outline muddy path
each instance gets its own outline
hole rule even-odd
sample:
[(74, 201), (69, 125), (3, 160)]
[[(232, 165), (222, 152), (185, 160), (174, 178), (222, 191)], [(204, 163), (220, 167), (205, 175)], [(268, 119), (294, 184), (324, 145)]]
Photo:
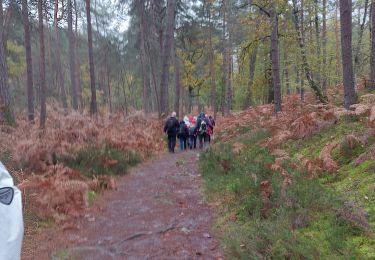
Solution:
[(53, 249), (48, 246), (44, 249), (42, 245), (38, 254), (41, 258), (66, 259), (205, 259), (223, 259), (218, 241), (212, 237), (211, 229), (213, 211), (205, 201), (201, 189), (201, 177), (197, 170), (198, 154), (190, 151), (185, 153), (166, 154), (135, 169), (129, 174), (119, 180), (117, 190), (106, 194), (90, 209), (84, 217), (71, 227), (66, 227), (58, 235), (59, 239), (56, 241), (57, 234), (50, 234), (45, 240), (55, 241), (59, 246)]

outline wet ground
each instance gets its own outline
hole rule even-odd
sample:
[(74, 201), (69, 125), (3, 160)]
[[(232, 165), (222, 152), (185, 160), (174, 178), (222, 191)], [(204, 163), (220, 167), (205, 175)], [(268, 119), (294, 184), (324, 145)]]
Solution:
[[(205, 202), (201, 189), (201, 177), (197, 170), (198, 154), (190, 151), (185, 153), (166, 154), (135, 169), (129, 174), (120, 179), (116, 191), (106, 193), (87, 213), (84, 217), (71, 227), (67, 226), (58, 234), (59, 240), (51, 233), (41, 247), (38, 254), (38, 259), (44, 258), (65, 259), (194, 259), (223, 259), (219, 244), (211, 232), (213, 213), (209, 205)], [(51, 247), (48, 246), (48, 240), (63, 244), (51, 251)]]

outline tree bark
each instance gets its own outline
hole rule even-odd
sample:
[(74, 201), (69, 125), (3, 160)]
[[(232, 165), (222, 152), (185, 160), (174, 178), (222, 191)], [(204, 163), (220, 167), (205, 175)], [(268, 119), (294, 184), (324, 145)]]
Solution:
[(122, 69), (120, 73), (121, 82), (118, 84), (121, 84), (122, 88), (123, 96), (124, 98), (125, 114), (128, 115), (128, 103), (127, 99), (125, 82), (124, 77), (125, 72)]
[(227, 72), (227, 88), (226, 86), (227, 91), (226, 96), (228, 103), (227, 101), (226, 113), (229, 114), (233, 108), (233, 98), (232, 79), (232, 70), (233, 58), (232, 53), (231, 40), (229, 40), (227, 55), (227, 67), (228, 65)]
[(78, 21), (78, 11), (77, 7), (76, 0), (74, 0), (75, 18), (75, 53), (76, 63), (75, 61), (76, 69), (76, 84), (78, 97), (79, 105), (80, 110), (82, 111), (84, 106), (83, 102), (82, 89), (81, 83), (80, 68), (79, 48)]
[[(302, 59), (303, 63), (302, 66), (304, 70), (306, 78), (308, 81), (310, 86), (319, 100), (323, 103), (327, 103), (327, 98), (323, 92), (322, 91), (320, 87), (312, 78), (311, 70), (307, 60), (305, 45), (304, 39), (302, 35), (302, 31), (301, 30), (299, 21), (298, 12), (297, 2), (296, 0), (292, 0), (293, 4), (293, 11), (294, 23), (297, 34), (298, 41), (300, 49)], [(301, 89), (301, 93), (303, 93), (302, 91)]]
[(145, 23), (144, 14), (145, 2), (144, 0), (140, 0), (137, 4), (138, 10), (139, 23), (140, 41), (140, 58), (142, 70), (142, 76), (143, 98), (143, 109), (146, 114), (148, 111), (149, 100), (148, 99), (148, 95), (147, 91), (149, 82), (148, 77), (148, 73), (146, 63), (145, 41)]
[(107, 63), (106, 65), (107, 80), (108, 96), (109, 112), (112, 113), (113, 111), (111, 93), (112, 92), (111, 85), (111, 72), (110, 67)]
[(372, 18), (371, 25), (371, 80), (374, 81), (375, 81), (375, 1), (373, 0), (372, 1), (371, 6), (372, 4), (371, 11), (371, 20)]
[[(146, 41), (148, 61), (150, 64), (151, 76), (154, 94), (157, 108), (160, 119), (161, 116), (160, 96), (160, 78), (161, 74), (159, 69), (161, 66), (162, 41), (163, 37), (162, 36), (163, 32), (162, 19), (162, 5), (161, 7), (162, 2), (157, 0), (150, 0), (150, 7), (151, 21), (152, 25), (149, 25), (151, 31), (150, 36), (152, 37), (147, 37)], [(156, 72), (159, 71), (159, 73)]]
[(91, 15), (90, 6), (90, 0), (85, 0), (86, 2), (86, 8), (87, 24), (88, 44), (89, 65), (90, 69), (90, 73), (91, 93), (91, 98), (90, 111), (92, 115), (95, 115), (97, 112), (96, 90), (95, 82), (95, 78), (94, 59), (93, 54), (92, 33)]
[(232, 73), (233, 65), (232, 67), (233, 61), (233, 56), (232, 35), (231, 26), (230, 28), (231, 22), (231, 9), (232, 8), (228, 7), (228, 2), (230, 5), (230, 1), (226, 1), (226, 6), (227, 20), (226, 18), (227, 25), (226, 25), (228, 37), (227, 38), (227, 49), (226, 53), (227, 57), (226, 62), (227, 60), (227, 79), (226, 84), (227, 82), (226, 91), (227, 89), (226, 97), (227, 101), (226, 112), (228, 114), (230, 114), (230, 112), (233, 108), (233, 98)]
[(174, 110), (177, 114), (177, 116), (180, 116), (180, 95), (181, 87), (180, 68), (180, 62), (175, 49), (174, 52), (174, 56), (173, 60), (174, 62), (175, 86), (175, 95)]
[(278, 27), (278, 20), (275, 1), (272, 1), (271, 6), (270, 14), (271, 22), (271, 51), (272, 71), (272, 75), (274, 91), (274, 104), (275, 112), (279, 112), (282, 110), (281, 103), (281, 86), (280, 82), (279, 59), (279, 50)]
[(342, 65), (340, 57), (341, 56), (340, 52), (340, 48), (339, 31), (339, 25), (337, 15), (338, 17), (338, 12), (339, 6), (338, 8), (339, 3), (337, 2), (340, 0), (336, 0), (335, 17), (335, 33), (336, 51), (336, 62), (337, 64), (336, 69), (336, 73), (337, 77), (342, 78), (341, 71), (342, 73)]
[(216, 78), (215, 59), (215, 55), (212, 40), (213, 23), (211, 19), (211, 9), (212, 7), (210, 2), (207, 8), (208, 10), (209, 35), (209, 48), (210, 78), (210, 101), (211, 109), (213, 110), (214, 114), (214, 118), (216, 118), (217, 111), (216, 98)]
[[(304, 8), (304, 0), (301, 0), (301, 7), (300, 22), (300, 26), (301, 36), (304, 42), (305, 36), (305, 25)], [(303, 103), (305, 98), (304, 96), (305, 92), (304, 85), (304, 78), (303, 74), (304, 70), (302, 69), (300, 77), (300, 99)], [(306, 48), (305, 51), (306, 53)]]
[(356, 96), (355, 87), (353, 66), (352, 53), (352, 0), (340, 0), (340, 13), (341, 35), (342, 58), (343, 70), (344, 98), (344, 105), (347, 110), (351, 105), (356, 103)]
[(320, 84), (321, 84), (321, 51), (320, 34), (319, 15), (319, 0), (314, 0), (314, 7), (315, 19), (314, 17), (315, 29), (316, 47), (317, 65), (316, 81)]
[(27, 87), (26, 87), (28, 106), (28, 120), (31, 122), (35, 121), (34, 120), (34, 102), (33, 79), (32, 58), (31, 47), (30, 30), (30, 26), (28, 14), (28, 5), (27, 0), (22, 0), (22, 12), (24, 28), (24, 41), (26, 57), (27, 73)]
[(249, 75), (247, 92), (244, 103), (244, 109), (246, 109), (252, 106), (252, 91), (254, 78), (255, 72), (256, 64), (258, 49), (258, 45), (256, 45), (253, 50), (249, 58)]
[(157, 86), (157, 79), (155, 65), (156, 61), (151, 58), (151, 55), (150, 48), (148, 48), (148, 54), (150, 66), (152, 77), (152, 81), (155, 94), (157, 107), (159, 118), (161, 117), (161, 107), (160, 103), (159, 92)]
[(272, 70), (271, 53), (271, 49), (268, 55), (269, 61), (270, 62), (265, 62), (266, 66), (265, 67), (265, 77), (267, 81), (268, 85), (267, 99), (267, 103), (270, 104), (274, 102), (274, 95), (275, 97), (274, 90), (274, 86), (272, 74)]
[(295, 82), (297, 93), (300, 93), (300, 88), (299, 90), (298, 86), (300, 83), (300, 74), (299, 67), (296, 63), (294, 66), (294, 70), (296, 73)]
[(72, 105), (74, 110), (78, 110), (78, 101), (77, 94), (76, 79), (75, 70), (76, 72), (75, 58), (76, 54), (75, 53), (75, 42), (73, 30), (73, 19), (72, 14), (73, 10), (72, 5), (72, 0), (67, 0), (68, 22), (68, 27), (69, 49), (69, 53), (70, 73), (71, 89), (72, 101)]
[[(68, 105), (67, 107), (67, 102), (65, 86), (64, 81), (64, 70), (62, 69), (61, 60), (61, 43), (59, 30), (58, 25), (58, 9), (59, 11), (58, 2), (60, 0), (55, 0), (54, 7), (55, 7), (54, 12), (54, 27), (55, 35), (56, 55), (56, 63), (57, 67), (58, 81), (57, 83), (60, 89), (61, 97), (61, 99), (65, 113), (67, 113)], [(62, 5), (62, 9), (64, 8)], [(62, 14), (64, 13), (62, 10)]]
[(6, 61), (5, 44), (5, 32), (4, 25), (3, 6), (3, 2), (4, 1), (0, 0), (0, 123), (4, 122), (8, 124), (14, 124), (14, 117), (12, 108), (11, 103), (11, 99), (9, 91), (8, 78), (8, 74)]
[[(288, 54), (289, 56), (288, 49), (288, 42), (285, 41), (284, 52), (284, 71), (286, 90), (286, 94), (289, 95), (291, 94), (290, 84), (289, 77), (289, 65)], [(288, 20), (286, 16), (284, 20), (283, 27), (284, 33), (287, 33), (288, 28), (287, 27), (287, 22)]]
[(45, 128), (46, 116), (46, 95), (45, 74), (45, 51), (44, 36), (43, 15), (43, 2), (42, 0), (38, 0), (38, 9), (39, 31), (39, 45), (40, 49), (39, 56), (39, 70), (40, 98), (41, 107), (40, 118), (40, 128), (43, 129)]
[(175, 14), (175, 0), (168, 0), (167, 9), (167, 24), (165, 38), (163, 46), (162, 59), (162, 68), (160, 88), (161, 95), (160, 93), (161, 112), (165, 114), (168, 112), (169, 102), (169, 93), (168, 89), (169, 75), (169, 70), (170, 60), (171, 48), (173, 44), (174, 36)]
[[(48, 82), (52, 82), (53, 76), (52, 77), (53, 72), (52, 53), (52, 46), (51, 48), (52, 40), (52, 35), (53, 37), (52, 28), (51, 31), (49, 25), (48, 20), (48, 16), (46, 15), (44, 16), (45, 22), (45, 28), (46, 34), (45, 32), (46, 38), (45, 40), (47, 44), (47, 48), (46, 55), (47, 55), (46, 60), (46, 76), (45, 81)], [(52, 84), (46, 84), (46, 93), (47, 97), (53, 93), (54, 89), (52, 88), (57, 87)]]
[(325, 92), (327, 87), (327, 0), (323, 0), (322, 6), (323, 4), (322, 17), (323, 22), (322, 33), (322, 47), (323, 57), (323, 61), (322, 72), (323, 70), (322, 77), (322, 86), (323, 92)]
[(227, 35), (226, 37), (227, 29), (227, 0), (222, 0), (223, 6), (223, 11), (222, 9), (223, 17), (223, 37), (222, 42), (223, 48), (223, 52), (222, 57), (223, 55), (222, 74), (222, 80), (221, 101), (221, 111), (223, 116), (225, 115), (227, 108), (226, 110), (227, 105), (226, 94), (228, 83), (228, 61), (228, 56), (227, 51), (228, 53), (227, 40)]
[(355, 75), (359, 72), (360, 58), (361, 51), (362, 45), (363, 35), (365, 27), (365, 25), (367, 17), (368, 8), (369, 4), (369, 0), (365, 0), (364, 13), (362, 22), (360, 26), (360, 28), (358, 40), (357, 45), (355, 49), (354, 56), (354, 71)]

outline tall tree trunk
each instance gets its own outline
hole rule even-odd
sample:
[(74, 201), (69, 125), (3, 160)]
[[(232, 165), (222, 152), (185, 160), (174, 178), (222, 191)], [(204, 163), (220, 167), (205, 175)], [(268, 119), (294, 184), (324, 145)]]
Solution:
[(121, 84), (122, 88), (123, 95), (124, 101), (125, 105), (124, 103), (125, 109), (125, 114), (128, 115), (128, 105), (126, 92), (125, 87), (126, 83), (125, 85), (124, 75), (125, 73), (122, 69), (120, 73), (121, 82), (118, 83)]
[(246, 109), (252, 106), (252, 91), (254, 78), (255, 72), (256, 64), (258, 49), (259, 48), (258, 45), (256, 45), (253, 50), (249, 58), (249, 75), (247, 93), (245, 99), (244, 105), (244, 109)]
[(226, 37), (227, 29), (227, 0), (222, 0), (223, 6), (223, 12), (222, 10), (223, 16), (223, 33), (222, 37), (223, 37), (222, 41), (223, 49), (223, 55), (222, 76), (222, 80), (221, 101), (221, 111), (223, 116), (225, 115), (226, 111), (227, 104), (226, 95), (226, 89), (228, 85), (228, 64), (227, 66), (228, 61), (228, 57), (227, 52), (228, 52), (227, 41), (227, 35)]
[(292, 0), (293, 4), (293, 12), (294, 22), (295, 28), (297, 32), (299, 47), (300, 47), (301, 55), (303, 63), (302, 66), (304, 70), (306, 78), (308, 81), (311, 88), (314, 92), (318, 99), (323, 103), (327, 103), (327, 98), (319, 86), (312, 78), (311, 70), (307, 60), (304, 37), (303, 38), (298, 15), (298, 11), (297, 2), (296, 0)]
[[(259, 46), (260, 45), (256, 44), (250, 56), (249, 57), (249, 75), (246, 94), (243, 108), (246, 109), (252, 106), (252, 91), (256, 65), (257, 55)], [(260, 24), (261, 20), (258, 16), (258, 19), (256, 19), (256, 26), (255, 30), (256, 34), (259, 32)], [(249, 1), (250, 5), (253, 1)]]
[(272, 1), (271, 6), (270, 14), (271, 22), (271, 51), (272, 71), (272, 75), (274, 90), (274, 102), (275, 112), (279, 112), (282, 110), (281, 103), (281, 85), (280, 81), (279, 62), (279, 50), (278, 27), (278, 20), (275, 1)]
[(226, 112), (228, 115), (232, 109), (233, 103), (233, 99), (232, 78), (232, 65), (233, 61), (232, 44), (232, 34), (230, 25), (231, 17), (231, 8), (227, 5), (230, 4), (230, 1), (226, 1), (226, 6), (227, 20), (226, 18), (227, 25), (226, 25), (228, 37), (227, 38), (227, 49), (226, 53), (227, 57), (226, 59), (227, 63), (227, 72), (226, 70), (227, 75), (227, 79), (226, 84), (227, 82), (226, 91), (227, 89), (226, 97), (227, 101)]
[(11, 99), (9, 91), (7, 66), (6, 62), (5, 43), (4, 17), (3, 12), (3, 4), (2, 0), (0, 0), (0, 123), (4, 122), (10, 124), (14, 124), (14, 117), (12, 108), (11, 103)]
[(179, 110), (183, 116), (184, 115), (187, 114), (184, 107), (185, 103), (185, 94), (184, 89), (181, 85), (180, 94), (179, 109)]
[[(159, 91), (160, 83), (160, 78), (161, 74), (159, 69), (156, 69), (161, 67), (162, 40), (163, 39), (162, 34), (163, 30), (162, 29), (161, 15), (162, 13), (162, 5), (161, 7), (162, 2), (157, 0), (150, 0), (151, 15), (152, 25), (150, 26), (151, 34), (150, 32), (151, 37), (147, 37), (146, 41), (147, 49), (148, 62), (150, 63), (151, 75), (152, 83), (159, 117), (161, 117), (160, 94), (160, 89)], [(159, 71), (159, 73), (156, 72)]]
[(157, 61), (153, 59), (152, 60), (150, 48), (148, 46), (148, 54), (150, 66), (152, 78), (152, 81), (155, 94), (157, 107), (159, 118), (161, 117), (161, 107), (160, 103), (159, 92), (157, 86), (157, 79), (155, 65)]
[(322, 79), (322, 86), (323, 92), (325, 92), (327, 87), (327, 0), (323, 0), (322, 6), (323, 4), (322, 17), (323, 22), (322, 33), (322, 50), (323, 54)]
[(45, 51), (44, 36), (43, 15), (43, 2), (42, 0), (38, 0), (38, 9), (39, 31), (39, 45), (40, 49), (39, 58), (39, 71), (40, 97), (41, 108), (40, 117), (40, 128), (43, 129), (45, 128), (46, 116), (46, 95), (45, 74)]
[(336, 64), (337, 62), (336, 70), (336, 74), (339, 79), (339, 81), (342, 77), (341, 73), (342, 71), (342, 65), (340, 57), (341, 56), (340, 51), (340, 47), (339, 30), (338, 13), (339, 5), (338, 0), (336, 0), (335, 17), (335, 31), (336, 53)]
[(212, 37), (213, 25), (211, 15), (211, 7), (212, 9), (211, 3), (207, 6), (208, 11), (208, 15), (209, 31), (209, 53), (210, 73), (210, 101), (211, 109), (213, 110), (214, 114), (214, 118), (216, 118), (217, 111), (216, 98), (216, 78), (215, 59), (215, 55), (212, 41)]
[(269, 54), (268, 53), (269, 62), (265, 62), (266, 66), (265, 67), (265, 77), (267, 81), (268, 85), (267, 99), (267, 103), (270, 104), (274, 102), (274, 96), (275, 98), (274, 90), (274, 86), (272, 74), (272, 70), (271, 53), (271, 48)]
[(81, 84), (80, 65), (79, 44), (78, 25), (78, 12), (76, 0), (74, 0), (75, 18), (75, 53), (76, 63), (75, 61), (76, 69), (76, 84), (80, 110), (83, 110), (84, 105), (83, 103), (82, 88)]
[(360, 28), (358, 40), (357, 45), (355, 49), (354, 56), (354, 71), (355, 75), (359, 72), (360, 58), (361, 51), (362, 47), (363, 33), (364, 33), (365, 25), (367, 17), (368, 8), (369, 4), (369, 0), (365, 0), (364, 13), (362, 23), (361, 22)]
[(90, 4), (90, 0), (85, 0), (86, 2), (86, 8), (87, 24), (88, 44), (89, 65), (90, 69), (90, 73), (91, 93), (91, 98), (90, 111), (92, 115), (96, 114), (97, 112), (96, 90), (95, 81), (94, 59), (93, 54), (92, 33), (91, 17)]
[(142, 75), (143, 97), (143, 109), (146, 114), (148, 111), (148, 107), (149, 103), (148, 99), (148, 95), (147, 91), (149, 82), (148, 77), (148, 73), (146, 63), (145, 41), (145, 23), (144, 14), (145, 2), (145, 0), (138, 1), (137, 8), (138, 6), (139, 27), (140, 37), (140, 58), (142, 70)]
[(296, 72), (296, 76), (295, 81), (296, 89), (297, 93), (300, 93), (300, 88), (299, 90), (298, 86), (300, 82), (300, 72), (299, 67), (296, 63), (294, 66), (294, 71)]
[(107, 80), (108, 96), (109, 112), (111, 113), (113, 112), (112, 107), (111, 90), (111, 77), (110, 73), (111, 75), (110, 67), (107, 63), (106, 66)]
[[(288, 44), (285, 40), (284, 53), (284, 72), (286, 88), (286, 94), (288, 95), (292, 94), (291, 93), (289, 78), (289, 71), (288, 50)], [(287, 33), (288, 28), (287, 27), (287, 22), (288, 20), (286, 16), (284, 20), (283, 27), (284, 33)]]
[[(301, 0), (301, 4), (300, 25), (301, 36), (304, 42), (305, 36), (305, 25), (304, 8), (304, 0)], [(302, 69), (300, 77), (300, 99), (303, 103), (305, 98), (304, 96), (305, 92), (304, 85), (304, 79), (303, 72), (304, 70)], [(306, 52), (306, 49), (305, 50)]]
[(74, 110), (78, 110), (78, 101), (77, 94), (76, 79), (75, 70), (76, 72), (75, 57), (75, 42), (73, 30), (73, 15), (72, 0), (67, 0), (68, 22), (68, 27), (69, 49), (69, 53), (70, 73), (71, 89), (72, 101), (72, 105)]
[(284, 52), (284, 59), (285, 65), (284, 72), (286, 88), (286, 94), (289, 95), (291, 94), (290, 84), (289, 77), (289, 73), (288, 66), (289, 68), (288, 54), (287, 47), (286, 45)]
[[(58, 2), (60, 0), (55, 0), (54, 7), (54, 27), (55, 35), (56, 55), (56, 62), (58, 78), (57, 84), (59, 87), (61, 95), (61, 99), (65, 113), (67, 113), (68, 105), (67, 107), (67, 102), (65, 86), (64, 81), (64, 70), (62, 69), (61, 60), (61, 43), (59, 30), (58, 25), (58, 9), (59, 11)], [(62, 5), (62, 10), (65, 8)], [(62, 17), (64, 12), (62, 11), (62, 15)]]
[[(48, 21), (48, 17), (46, 14), (44, 18), (45, 20), (45, 25), (46, 25), (45, 29), (47, 33), (44, 35), (48, 34), (47, 35), (45, 40), (47, 41), (47, 49), (46, 54), (47, 56), (46, 61), (46, 82), (52, 82), (53, 77), (52, 58), (52, 50), (51, 46), (52, 38), (52, 29), (50, 29)], [(50, 95), (52, 95), (54, 91), (54, 85), (50, 83), (51, 84), (46, 84), (46, 93), (47, 97)], [(57, 91), (58, 93), (58, 88)]]
[(352, 55), (352, 0), (340, 0), (340, 13), (341, 35), (342, 57), (343, 70), (344, 98), (344, 105), (347, 110), (351, 105), (356, 103), (356, 96), (354, 78), (353, 64)]
[(181, 87), (180, 68), (180, 62), (175, 49), (173, 52), (174, 57), (173, 60), (174, 64), (175, 84), (175, 95), (174, 110), (177, 114), (177, 116), (180, 116), (180, 95)]
[(374, 81), (375, 81), (375, 1), (373, 0), (372, 0), (371, 7), (371, 46), (371, 80)]
[(188, 112), (190, 113), (192, 112), (193, 102), (193, 89), (190, 85), (188, 88)]
[(319, 0), (314, 0), (314, 12), (315, 16), (314, 20), (315, 28), (316, 48), (317, 63), (317, 67), (316, 80), (320, 85), (321, 83), (321, 71), (322, 73), (321, 66), (321, 51), (320, 34), (319, 15)]
[(168, 89), (169, 77), (169, 66), (170, 62), (171, 48), (173, 44), (174, 36), (175, 14), (175, 8), (176, 0), (168, 0), (167, 9), (167, 24), (165, 38), (163, 46), (162, 59), (162, 67), (161, 80), (160, 89), (161, 95), (160, 93), (161, 113), (168, 113), (169, 101), (169, 93)]
[(27, 75), (27, 89), (28, 113), (28, 120), (32, 122), (34, 121), (34, 101), (33, 80), (32, 59), (31, 47), (30, 30), (30, 26), (28, 14), (28, 5), (27, 0), (22, 0), (22, 12), (24, 28), (24, 42), (26, 55)]
[(227, 79), (228, 77), (227, 86), (227, 99), (228, 101), (227, 108), (228, 115), (233, 108), (233, 98), (234, 94), (232, 81), (233, 77), (233, 56), (232, 45), (231, 36), (229, 36), (229, 42), (227, 62), (228, 61), (227, 67), (228, 65), (228, 74)]

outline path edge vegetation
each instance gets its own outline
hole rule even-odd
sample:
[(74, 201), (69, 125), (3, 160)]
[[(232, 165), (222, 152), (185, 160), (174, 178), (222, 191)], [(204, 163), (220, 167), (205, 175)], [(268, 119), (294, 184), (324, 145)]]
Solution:
[[(372, 154), (375, 146), (375, 131), (367, 126), (367, 118), (359, 116), (344, 116), (332, 125), (307, 137), (286, 141), (274, 152), (263, 145), (272, 137), (270, 131), (253, 122), (225, 130), (219, 134), (210, 150), (201, 154), (199, 164), (200, 170), (204, 180), (205, 195), (210, 203), (215, 207), (217, 215), (213, 228), (228, 259), (292, 258), (323, 259), (321, 258), (371, 259), (375, 258), (375, 238), (374, 234), (375, 222), (375, 161), (363, 157), (367, 154)], [(316, 160), (329, 144), (336, 144), (331, 152), (332, 158), (338, 164), (336, 172), (324, 171), (315, 176), (311, 175), (304, 164), (306, 160)], [(356, 142), (352, 145), (349, 140), (370, 135), (366, 142)], [(283, 169), (280, 175), (279, 169), (275, 166), (280, 162)], [(226, 131), (231, 134), (232, 138), (224, 138)], [(286, 159), (279, 159), (282, 152)]]

